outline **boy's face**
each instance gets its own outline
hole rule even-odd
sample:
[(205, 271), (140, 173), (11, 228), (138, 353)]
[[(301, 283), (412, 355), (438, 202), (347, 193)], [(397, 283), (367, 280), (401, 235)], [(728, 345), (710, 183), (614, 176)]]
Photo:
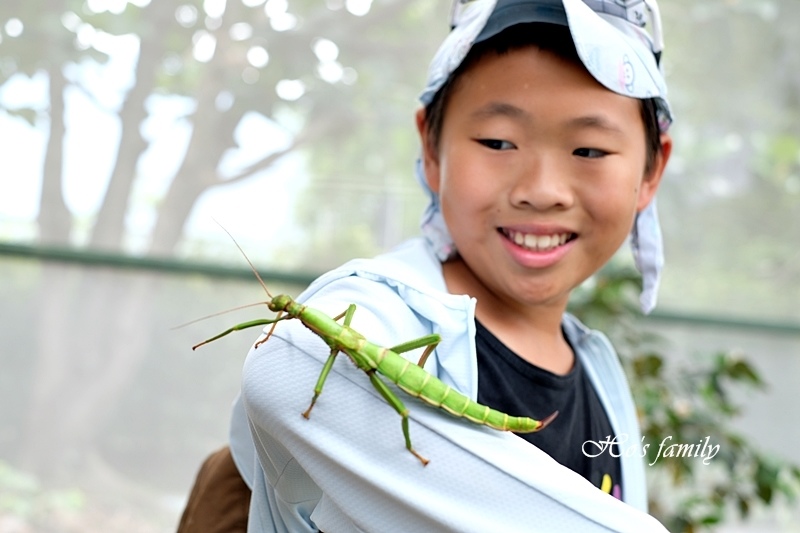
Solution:
[(584, 68), (537, 48), (529, 47), (498, 55), (488, 54), (463, 73), (456, 83), (446, 107), (438, 147), (429, 142), (421, 111), (417, 121), (423, 139), (425, 172), (431, 189), (439, 194), (443, 215), (457, 250), (474, 278), (465, 282), (483, 285), (473, 293), (485, 293), (484, 288), (506, 303), (565, 306), (571, 290), (597, 271), (618, 249), (631, 231), (636, 212), (646, 207), (654, 195), (670, 151), (670, 139), (663, 135), (664, 153), (658, 156), (651, 176), (644, 176), (646, 146), (639, 101), (616, 94), (598, 84)]

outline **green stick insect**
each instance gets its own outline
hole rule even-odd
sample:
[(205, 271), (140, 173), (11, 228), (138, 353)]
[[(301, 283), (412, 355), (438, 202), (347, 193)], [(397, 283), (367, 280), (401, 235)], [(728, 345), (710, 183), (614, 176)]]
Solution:
[[(344, 312), (334, 317), (296, 302), (288, 295), (272, 296), (252, 263), (230, 233), (225, 230), (245, 257), (270, 300), (265, 303), (270, 310), (278, 314), (274, 319), (257, 319), (236, 325), (194, 346), (192, 350), (236, 331), (272, 324), (268, 334), (256, 343), (256, 347), (269, 340), (279, 320), (298, 319), (330, 347), (330, 353), (318, 378), (310, 405), (302, 414), (307, 420), (322, 391), (324, 384), (333, 366), (336, 357), (340, 352), (346, 354), (357, 367), (366, 373), (374, 387), (402, 418), (401, 424), (406, 448), (426, 466), (429, 461), (413, 448), (409, 432), (409, 411), (402, 401), (377, 374), (384, 376), (408, 394), (458, 417), (499, 430), (523, 433), (539, 431), (548, 425), (558, 415), (557, 411), (540, 421), (525, 417), (511, 416), (478, 403), (459, 393), (423, 369), (424, 363), (440, 341), (439, 334), (428, 335), (389, 348), (370, 343), (364, 336), (350, 327), (356, 308), (353, 303)], [(417, 365), (398, 354), (400, 354), (422, 347), (426, 347)]]

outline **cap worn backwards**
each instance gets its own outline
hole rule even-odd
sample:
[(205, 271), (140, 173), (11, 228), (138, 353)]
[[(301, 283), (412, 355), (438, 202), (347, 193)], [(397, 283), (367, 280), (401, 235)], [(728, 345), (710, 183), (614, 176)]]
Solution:
[[(431, 62), (426, 86), (419, 99), (426, 106), (466, 57), (474, 44), (490, 38), (515, 24), (541, 22), (567, 26), (583, 65), (600, 84), (619, 94), (640, 99), (655, 98), (660, 130), (665, 133), (672, 121), (665, 80), (659, 64), (663, 46), (659, 11), (655, 0), (454, 0), (451, 18), (451, 32), (445, 39)], [(655, 305), (664, 260), (662, 237), (657, 215), (656, 203), (654, 198), (646, 209), (638, 213), (630, 237), (630, 242), (637, 268), (643, 275), (643, 289), (640, 299), (642, 311), (648, 314)], [(438, 196), (428, 187), (421, 161), (417, 161), (416, 175), (431, 200), (420, 222), (423, 232), (442, 261), (452, 257), (456, 251), (441, 213)], [(652, 35), (644, 29), (649, 24)]]

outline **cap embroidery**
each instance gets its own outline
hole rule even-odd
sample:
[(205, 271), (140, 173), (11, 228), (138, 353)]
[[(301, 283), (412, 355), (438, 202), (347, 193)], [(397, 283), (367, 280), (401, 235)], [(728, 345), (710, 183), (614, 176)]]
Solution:
[(622, 83), (629, 93), (633, 93), (634, 89), (635, 71), (634, 67), (627, 55), (623, 55), (623, 61), (621, 67), (621, 77)]

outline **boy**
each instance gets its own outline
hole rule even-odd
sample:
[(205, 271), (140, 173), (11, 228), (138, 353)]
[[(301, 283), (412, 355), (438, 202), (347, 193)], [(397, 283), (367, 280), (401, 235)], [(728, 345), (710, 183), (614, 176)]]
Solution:
[[(643, 308), (652, 308), (660, 266), (660, 243), (653, 199), (672, 147), (666, 132), (671, 117), (658, 64), (660, 49), (655, 1), (647, 1), (656, 28), (655, 44), (636, 22), (646, 18), (643, 1), (555, 0), (463, 0), (455, 3), (452, 31), (434, 58), (417, 121), (423, 149), (417, 172), (432, 201), (423, 219), (424, 239), (413, 240), (375, 259), (353, 261), (320, 277), (297, 299), (334, 317), (355, 302), (353, 328), (384, 347), (437, 332), (442, 338), (425, 369), (472, 399), (512, 414), (540, 419), (558, 409), (559, 417), (543, 432), (518, 436), (472, 425), (402, 396), (411, 413), (410, 433), (415, 449), (432, 461), (424, 469), (404, 448), (397, 413), (381, 398), (360, 370), (338, 361), (309, 420), (300, 416), (330, 349), (297, 321), (280, 322), (271, 339), (250, 353), (244, 367), (241, 409), (235, 412), (232, 454), (252, 490), (248, 531), (479, 531), (665, 531), (646, 511), (644, 475), (636, 413), (622, 369), (608, 341), (564, 312), (570, 292), (595, 272), (615, 253), (629, 233), (644, 280)], [(611, 436), (627, 444), (606, 454), (587, 453), (586, 443)]]

